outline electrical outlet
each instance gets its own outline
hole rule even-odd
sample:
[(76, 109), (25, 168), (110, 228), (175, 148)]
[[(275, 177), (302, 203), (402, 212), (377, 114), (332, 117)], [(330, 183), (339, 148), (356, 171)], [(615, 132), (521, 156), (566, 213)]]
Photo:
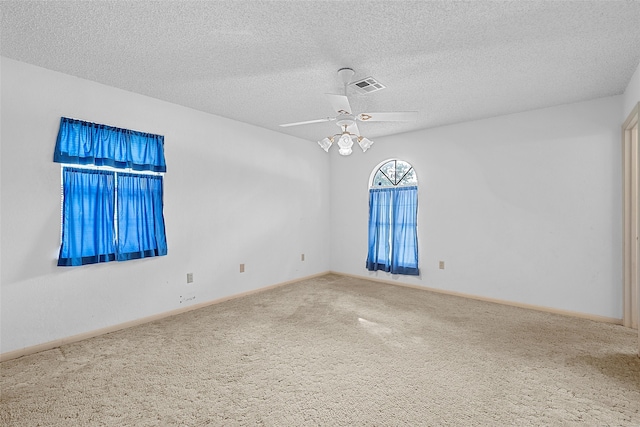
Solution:
[(241, 273), (245, 272), (245, 264), (240, 264), (240, 268), (239, 269), (240, 273)]
[(445, 269), (445, 262), (443, 261), (439, 261), (439, 269)]
[(193, 283), (193, 273), (187, 273), (187, 283)]
[(305, 254), (303, 254), (305, 253), (301, 254), (301, 261), (305, 261)]

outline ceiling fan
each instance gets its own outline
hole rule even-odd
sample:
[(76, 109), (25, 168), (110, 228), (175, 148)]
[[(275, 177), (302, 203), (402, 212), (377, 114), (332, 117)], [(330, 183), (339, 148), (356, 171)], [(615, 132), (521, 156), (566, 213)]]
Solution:
[(321, 139), (318, 143), (327, 153), (333, 142), (337, 140), (340, 155), (351, 155), (354, 140), (356, 140), (364, 152), (371, 147), (374, 142), (360, 135), (356, 121), (364, 122), (389, 121), (416, 121), (418, 112), (382, 112), (354, 113), (350, 105), (347, 95), (347, 88), (350, 83), (356, 88), (362, 88), (366, 92), (371, 88), (376, 88), (369, 91), (385, 88), (371, 78), (352, 83), (351, 79), (355, 73), (352, 68), (340, 68), (338, 73), (344, 85), (344, 95), (330, 94), (325, 94), (337, 115), (332, 117), (292, 123), (280, 124), (281, 128), (316, 123), (334, 121), (342, 129), (341, 133)]

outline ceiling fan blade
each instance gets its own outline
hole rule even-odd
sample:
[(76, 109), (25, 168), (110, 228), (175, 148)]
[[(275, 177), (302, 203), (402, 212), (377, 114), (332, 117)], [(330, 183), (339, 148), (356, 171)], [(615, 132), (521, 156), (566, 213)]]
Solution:
[(329, 94), (325, 94), (329, 100), (334, 110), (339, 114), (352, 114), (352, 110), (348, 100), (347, 96), (343, 95)]
[(316, 123), (331, 121), (335, 120), (335, 118), (326, 118), (322, 119), (319, 119), (293, 123), (281, 124), (278, 126), (283, 127), (288, 127), (302, 125)]
[(413, 121), (417, 120), (418, 112), (382, 112), (362, 113), (357, 116), (357, 119), (361, 121)]

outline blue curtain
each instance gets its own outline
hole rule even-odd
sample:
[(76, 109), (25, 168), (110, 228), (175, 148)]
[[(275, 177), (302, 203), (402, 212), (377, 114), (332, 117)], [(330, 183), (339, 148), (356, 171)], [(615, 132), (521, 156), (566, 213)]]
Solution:
[(121, 261), (146, 257), (167, 255), (167, 246), (163, 213), (163, 181), (161, 176), (140, 175), (121, 173), (117, 173), (118, 185), (117, 195), (118, 205), (118, 252), (117, 259)]
[(62, 243), (59, 255), (58, 266), (76, 266), (115, 260), (116, 253), (113, 216), (114, 212), (114, 173), (106, 171), (85, 170), (70, 168), (64, 168), (63, 191), (64, 200), (62, 226)]
[(371, 271), (382, 270), (393, 274), (414, 275), (419, 275), (418, 260), (417, 227), (417, 186), (370, 189), (369, 242), (369, 247), (366, 268)]
[(390, 243), (391, 221), (391, 204), (393, 188), (370, 189), (369, 212), (369, 224), (368, 235), (369, 247), (366, 265), (368, 270), (372, 271), (379, 270), (391, 272), (391, 250)]
[(391, 273), (409, 275), (419, 275), (418, 262), (417, 223), (417, 186), (407, 187), (395, 188), (393, 203), (392, 248)]
[(61, 121), (54, 154), (54, 162), (72, 164), (91, 164), (99, 166), (109, 166), (122, 169), (127, 168), (134, 170), (145, 171), (166, 172), (166, 167), (164, 153), (164, 136), (150, 134), (62, 117)]

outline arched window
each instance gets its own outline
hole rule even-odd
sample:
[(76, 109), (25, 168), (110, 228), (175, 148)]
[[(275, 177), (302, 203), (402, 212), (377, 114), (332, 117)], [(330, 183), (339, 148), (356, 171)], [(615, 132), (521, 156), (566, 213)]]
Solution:
[(394, 274), (419, 275), (418, 260), (417, 221), (417, 196), (418, 190), (416, 172), (408, 162), (396, 159), (392, 159), (379, 164), (371, 175), (369, 194), (369, 217), (367, 269), (371, 271), (381, 270)]
[(417, 179), (415, 171), (409, 163), (401, 160), (394, 159), (381, 163), (374, 172), (370, 185), (371, 188), (402, 186), (413, 185), (417, 186)]

